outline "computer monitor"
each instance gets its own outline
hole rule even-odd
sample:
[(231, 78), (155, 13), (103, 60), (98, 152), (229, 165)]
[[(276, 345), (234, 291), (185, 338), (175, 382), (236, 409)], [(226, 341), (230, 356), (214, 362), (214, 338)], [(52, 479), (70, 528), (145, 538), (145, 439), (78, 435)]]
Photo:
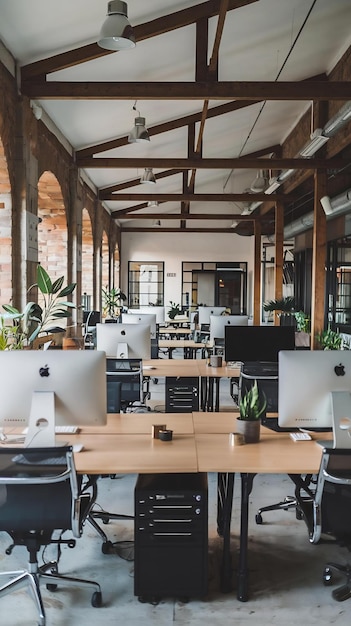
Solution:
[(210, 341), (213, 343), (216, 338), (220, 339), (224, 339), (224, 332), (225, 326), (248, 326), (248, 316), (232, 315), (225, 316), (223, 315), (210, 315)]
[(225, 361), (254, 362), (278, 362), (278, 354), (280, 350), (294, 350), (295, 346), (295, 331), (293, 326), (225, 326)]
[(86, 326), (88, 328), (95, 326), (96, 326), (96, 324), (101, 322), (101, 313), (102, 312), (93, 310), (91, 311), (83, 311), (83, 322)]
[(201, 327), (202, 324), (210, 324), (210, 316), (213, 315), (221, 315), (226, 309), (226, 307), (214, 306), (213, 307), (209, 306), (199, 306), (198, 309), (198, 323)]
[[(142, 306), (137, 310), (141, 313), (147, 313), (156, 314), (156, 324), (161, 325), (165, 324), (165, 307), (163, 306), (158, 306), (154, 305), (156, 306)], [(134, 309), (130, 309), (128, 313), (134, 313)]]
[(9, 429), (29, 427), (25, 444), (37, 447), (55, 445), (55, 426), (76, 426), (106, 424), (106, 358), (104, 352), (76, 350), (64, 351), (20, 350), (22, 351), (0, 351), (0, 427), (7, 433)]
[(351, 447), (351, 350), (332, 351), (283, 351), (279, 353), (279, 367), (278, 422), (280, 426), (313, 429), (334, 428), (334, 447)]
[(135, 324), (119, 323), (117, 324), (97, 324), (97, 349), (105, 351), (107, 357), (122, 359), (129, 359), (133, 358), (142, 359), (151, 359), (151, 345), (150, 326), (139, 323)]
[(157, 331), (156, 324), (156, 314), (139, 313), (133, 312), (131, 310), (127, 313), (122, 313), (122, 323), (131, 324), (147, 324), (150, 328), (151, 338), (155, 340)]

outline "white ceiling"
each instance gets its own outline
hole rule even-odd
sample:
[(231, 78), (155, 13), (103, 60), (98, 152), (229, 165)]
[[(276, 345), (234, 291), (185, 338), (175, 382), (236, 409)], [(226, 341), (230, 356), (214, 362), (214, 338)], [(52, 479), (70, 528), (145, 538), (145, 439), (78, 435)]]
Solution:
[[(227, 12), (219, 53), (219, 81), (299, 81), (324, 72), (328, 73), (351, 42), (351, 0), (260, 0)], [(0, 38), (20, 66), (95, 42), (107, 11), (107, 0), (29, 0), (0, 0)], [(137, 42), (135, 49), (102, 57), (49, 75), (47, 80), (82, 81), (190, 81), (195, 81), (195, 55), (196, 29), (193, 25)], [(206, 121), (203, 146), (203, 157), (238, 157), (282, 142), (310, 102), (271, 101), (257, 104)], [(39, 104), (75, 150), (127, 135), (134, 124), (133, 100), (39, 100)], [(187, 158), (188, 128), (183, 128), (152, 136), (149, 145), (129, 144), (97, 156)], [(254, 179), (253, 170), (196, 170), (195, 193), (242, 193)], [(150, 127), (201, 111), (203, 102), (194, 100), (139, 100), (136, 106)], [(208, 2), (173, 0), (128, 0), (128, 17), (133, 26)], [(140, 177), (143, 170), (90, 168), (85, 172), (98, 189)], [(220, 224), (228, 228), (231, 223), (230, 216), (243, 206), (228, 202), (212, 205), (191, 202), (191, 212), (228, 213), (228, 221)], [(149, 193), (182, 193), (182, 174), (159, 179)], [(105, 207), (111, 211), (135, 206), (136, 202), (105, 201)], [(180, 201), (171, 201), (159, 206), (160, 213), (180, 212)], [(209, 57), (212, 50), (218, 19), (209, 19)], [(143, 184), (124, 190), (133, 193), (146, 192)], [(126, 225), (139, 226), (139, 220), (124, 220), (119, 223)], [(225, 103), (210, 100), (209, 107)]]

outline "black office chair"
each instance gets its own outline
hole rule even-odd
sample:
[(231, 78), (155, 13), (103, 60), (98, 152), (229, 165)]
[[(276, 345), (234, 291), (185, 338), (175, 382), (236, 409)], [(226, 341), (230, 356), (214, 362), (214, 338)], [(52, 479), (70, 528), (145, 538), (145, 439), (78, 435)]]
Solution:
[[(298, 509), (307, 526), (310, 542), (316, 544), (324, 540), (333, 540), (351, 551), (351, 449), (334, 449), (324, 448), (315, 492), (311, 491), (300, 477), (292, 478), (296, 485), (295, 495), (296, 495)], [(350, 563), (342, 564), (330, 562), (325, 565), (323, 573), (323, 581), (326, 586), (332, 584), (333, 569), (346, 577), (346, 583), (333, 590), (332, 595), (335, 600), (342, 601), (351, 597), (351, 567)]]
[[(29, 587), (39, 613), (39, 626), (45, 626), (46, 622), (44, 606), (40, 590), (40, 582), (45, 583), (48, 590), (53, 592), (60, 584), (72, 586), (85, 586), (94, 588), (91, 602), (94, 607), (100, 607), (102, 600), (100, 585), (94, 581), (63, 576), (57, 571), (61, 544), (66, 544), (70, 547), (74, 547), (75, 539), (62, 537), (63, 531), (70, 531), (73, 538), (78, 538), (82, 535), (83, 524), (92, 506), (92, 493), (88, 490), (84, 491), (84, 486), (75, 471), (72, 446), (49, 448), (0, 448), (0, 530), (8, 533), (12, 539), (12, 543), (6, 551), (9, 556), (16, 545), (25, 546), (29, 554), (28, 570), (0, 572), (0, 577), (4, 576), (8, 580), (0, 588), (0, 597), (25, 586)], [(40, 549), (52, 543), (58, 545), (58, 559), (38, 565), (38, 554)], [(62, 533), (57, 540), (53, 538), (55, 531)]]

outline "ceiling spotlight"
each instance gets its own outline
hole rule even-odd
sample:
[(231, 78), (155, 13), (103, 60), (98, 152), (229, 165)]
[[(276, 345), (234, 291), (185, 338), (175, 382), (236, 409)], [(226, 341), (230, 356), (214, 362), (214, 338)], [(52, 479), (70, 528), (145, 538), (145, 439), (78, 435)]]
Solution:
[(111, 0), (107, 6), (107, 17), (102, 26), (100, 32), (99, 39), (97, 43), (101, 47), (108, 50), (115, 51), (130, 49), (135, 47), (136, 43), (133, 31), (127, 17), (127, 3), (120, 0)]
[(142, 175), (140, 179), (140, 183), (145, 184), (143, 183), (152, 184), (156, 184), (156, 179), (154, 174), (153, 173), (152, 168), (145, 168), (144, 174)]
[(152, 200), (147, 203), (147, 207), (152, 208), (157, 208), (159, 206), (159, 202), (156, 200)]
[(153, 222), (153, 226), (157, 226), (159, 227), (161, 226), (161, 222), (158, 218), (158, 220), (154, 220)]
[(138, 112), (138, 117), (135, 118), (134, 122), (134, 126), (130, 133), (128, 137), (128, 143), (139, 143), (147, 141), (150, 141), (149, 133), (145, 126), (145, 118), (140, 116), (140, 112), (136, 108), (136, 101), (132, 109)]
[(250, 191), (256, 193), (264, 192), (267, 186), (268, 178), (263, 170), (259, 170), (257, 173), (256, 177), (252, 183), (250, 187)]

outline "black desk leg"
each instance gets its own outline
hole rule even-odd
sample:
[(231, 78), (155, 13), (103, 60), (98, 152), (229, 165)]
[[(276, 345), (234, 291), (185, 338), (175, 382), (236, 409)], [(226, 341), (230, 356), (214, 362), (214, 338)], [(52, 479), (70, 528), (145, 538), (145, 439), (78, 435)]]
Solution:
[(207, 410), (207, 396), (208, 382), (208, 378), (204, 376), (200, 378), (201, 389), (201, 393), (200, 402), (202, 412)]
[(207, 407), (207, 411), (211, 412), (213, 411), (214, 391), (214, 379), (211, 377), (209, 377), (208, 382), (208, 388)]
[(220, 588), (223, 593), (227, 593), (231, 591), (232, 587), (232, 583), (231, 579), (232, 575), (230, 545), (230, 533), (234, 485), (235, 473), (219, 473), (217, 487), (218, 487), (217, 502), (217, 524), (218, 534), (223, 537), (222, 560), (220, 571)]
[(218, 412), (219, 412), (220, 397), (219, 389), (220, 385), (220, 377), (216, 377), (215, 380), (215, 411)]
[(249, 496), (251, 493), (255, 474), (241, 473), (241, 517), (240, 540), (240, 548), (239, 559), (237, 597), (239, 601), (246, 602), (248, 599), (248, 523), (249, 501)]

